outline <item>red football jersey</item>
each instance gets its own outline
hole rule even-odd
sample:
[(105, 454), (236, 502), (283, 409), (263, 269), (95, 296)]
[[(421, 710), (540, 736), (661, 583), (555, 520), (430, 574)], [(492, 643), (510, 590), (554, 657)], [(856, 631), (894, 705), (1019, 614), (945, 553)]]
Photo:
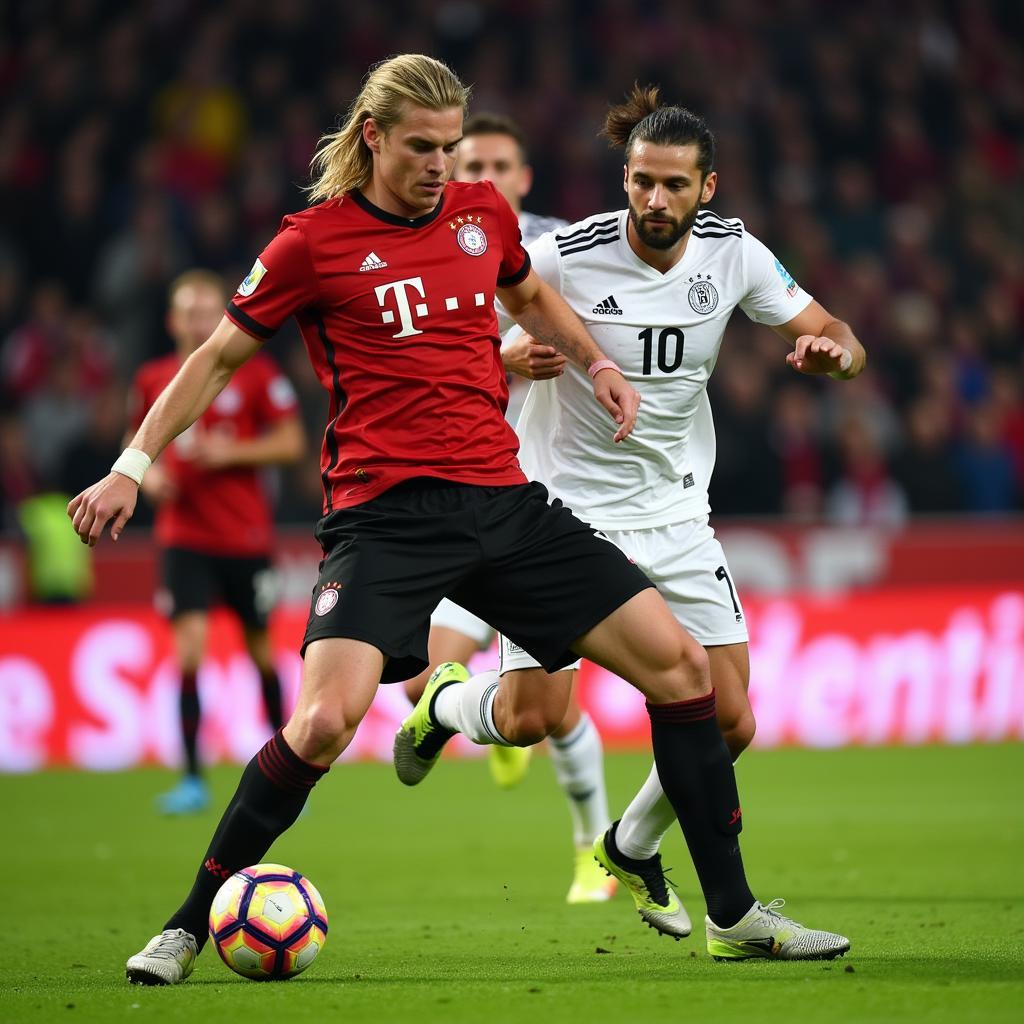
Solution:
[[(197, 467), (192, 460), (196, 438), (204, 432), (216, 432), (243, 440), (257, 437), (278, 419), (298, 414), (294, 388), (269, 357), (261, 353), (242, 365), (205, 413), (162, 452), (158, 463), (172, 476), (178, 493), (175, 499), (162, 503), (156, 511), (155, 537), (162, 546), (177, 546), (211, 553), (245, 556), (270, 554), (272, 536), (272, 510), (262, 482), (260, 468), (244, 467), (210, 470)], [(135, 429), (182, 364), (176, 354), (149, 361), (138, 370), (132, 389), (131, 421)]]
[(515, 285), (529, 274), (529, 257), (521, 243), (517, 217), (490, 182), (449, 183), (432, 213), (410, 220), (383, 211), (355, 191), (287, 217), (228, 306), (226, 315), (240, 328), (256, 338), (269, 339), (289, 316), (296, 316), (315, 372), (331, 399), (321, 459), (325, 512), (366, 502), (406, 478), (427, 476), (480, 485), (508, 485), (526, 482), (517, 459), (518, 439), (503, 417), (508, 395), (493, 300), (496, 286)]

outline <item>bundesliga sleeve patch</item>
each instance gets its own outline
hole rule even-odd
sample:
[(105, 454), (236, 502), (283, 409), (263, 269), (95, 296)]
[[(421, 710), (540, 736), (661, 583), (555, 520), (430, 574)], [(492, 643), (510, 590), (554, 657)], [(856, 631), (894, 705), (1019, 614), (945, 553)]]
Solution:
[(794, 297), (799, 287), (793, 277), (779, 260), (775, 258), (775, 266), (786, 287), (787, 294), (791, 297)]
[(239, 286), (237, 290), (237, 294), (246, 297), (251, 295), (255, 290), (266, 273), (268, 271), (259, 258), (257, 258), (250, 272)]

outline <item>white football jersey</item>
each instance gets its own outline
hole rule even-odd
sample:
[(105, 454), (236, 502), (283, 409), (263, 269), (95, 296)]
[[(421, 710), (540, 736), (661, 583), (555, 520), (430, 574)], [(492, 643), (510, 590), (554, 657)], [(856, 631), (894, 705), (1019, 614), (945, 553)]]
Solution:
[[(533, 214), (522, 210), (519, 216), (519, 224), (523, 245), (528, 247), (546, 233), (569, 225), (564, 219)], [(509, 400), (506, 412), (506, 419), (514, 426), (518, 421), (530, 387), (530, 381), (515, 374), (509, 374)], [(522, 333), (517, 324), (507, 313), (499, 300), (495, 300), (495, 308), (498, 316), (499, 330), (504, 339), (510, 339)]]
[(730, 315), (738, 305), (753, 321), (776, 326), (795, 318), (812, 301), (771, 252), (745, 230), (741, 220), (722, 218), (706, 209), (699, 213), (682, 259), (664, 275), (635, 255), (627, 240), (628, 210), (597, 215), (543, 237), (529, 248), (534, 269), (572, 306), (605, 354), (616, 362), (642, 399), (633, 434), (618, 445), (613, 443), (614, 423), (593, 398), (592, 384), (586, 372), (570, 364), (559, 379), (533, 383), (517, 427), (521, 442), (520, 460), (524, 470), (598, 530), (646, 529), (709, 514), (708, 488), (715, 461), (716, 443), (707, 387)]
[(565, 219), (534, 214), (527, 211), (522, 211), (519, 216), (519, 223), (523, 245), (527, 247), (540, 238), (544, 234), (569, 225)]
[[(568, 222), (563, 219), (538, 215), (525, 211), (521, 211), (518, 218), (522, 243), (525, 247), (529, 247), (546, 233), (568, 226)], [(498, 315), (499, 327), (499, 333), (503, 336), (517, 326), (505, 310), (500, 301), (496, 300), (495, 307)], [(515, 422), (512, 418), (508, 417), (511, 422)]]

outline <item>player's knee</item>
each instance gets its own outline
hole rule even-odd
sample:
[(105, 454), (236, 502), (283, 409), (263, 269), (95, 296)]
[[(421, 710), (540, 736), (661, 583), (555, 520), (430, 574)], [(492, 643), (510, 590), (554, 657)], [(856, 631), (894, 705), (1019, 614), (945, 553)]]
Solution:
[(738, 716), (729, 722), (720, 723), (720, 727), (732, 758), (735, 761), (751, 743), (756, 732), (756, 721), (751, 710), (747, 709)]
[(186, 654), (179, 657), (179, 667), (181, 672), (187, 674), (193, 674), (198, 673), (202, 662), (202, 655), (200, 651), (194, 654)]
[(649, 645), (642, 653), (643, 660), (637, 672), (636, 678), (630, 680), (655, 704), (691, 699), (708, 694), (711, 688), (709, 659), (704, 648), (680, 628), (677, 634), (659, 637), (659, 643)]
[(523, 747), (533, 745), (542, 741), (560, 724), (561, 717), (540, 707), (533, 707), (518, 711), (503, 724), (502, 735), (513, 745)]
[(701, 646), (688, 637), (679, 647), (671, 666), (663, 672), (660, 678), (652, 681), (660, 683), (662, 700), (689, 700), (708, 694), (711, 690), (710, 668), (706, 652)]
[(276, 669), (273, 658), (268, 650), (258, 649), (250, 651), (250, 656), (258, 671), (262, 674), (268, 674), (274, 672)]
[(710, 663), (706, 650), (690, 636), (684, 635), (681, 641), (675, 666), (676, 671), (680, 674), (685, 691), (692, 694), (702, 694), (710, 691)]
[(294, 731), (298, 738), (295, 752), (307, 760), (318, 759), (326, 755), (339, 756), (350, 743), (358, 725), (358, 721), (350, 721), (343, 708), (329, 702), (324, 702), (297, 709), (289, 725), (289, 729)]

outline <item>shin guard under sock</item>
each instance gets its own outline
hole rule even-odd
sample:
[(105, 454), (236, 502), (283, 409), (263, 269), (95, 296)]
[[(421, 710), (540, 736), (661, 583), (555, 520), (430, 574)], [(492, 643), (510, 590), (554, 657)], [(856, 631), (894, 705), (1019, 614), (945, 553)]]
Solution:
[(431, 709), (431, 713), (437, 723), (452, 732), (460, 732), (473, 742), (479, 744), (511, 746), (498, 730), (493, 717), (493, 705), (499, 685), (499, 677), (497, 671), (489, 670), (473, 676), (465, 682), (445, 685), (435, 695)]
[(615, 841), (618, 848), (625, 856), (640, 861), (647, 859), (658, 853), (664, 836), (676, 819), (675, 811), (662, 789), (656, 766), (652, 766), (650, 773), (640, 790), (627, 807), (620, 820), (615, 835)]
[(292, 751), (278, 731), (246, 766), (237, 789), (219, 823), (187, 899), (167, 923), (164, 928), (183, 928), (194, 936), (201, 949), (206, 939), (209, 909), (219, 887), (235, 871), (260, 862), (276, 838), (292, 825), (302, 810), (310, 790), (329, 769), (305, 761)]
[(558, 783), (567, 798), (573, 825), (574, 845), (578, 848), (590, 847), (596, 837), (604, 833), (610, 823), (604, 775), (603, 748), (600, 736), (590, 717), (584, 712), (577, 727), (563, 738), (549, 737), (549, 753)]
[(747, 913), (754, 901), (746, 880), (738, 841), (742, 820), (732, 761), (716, 720), (715, 696), (713, 691), (704, 697), (662, 705), (647, 705), (652, 725), (652, 740), (658, 776), (682, 828), (707, 905), (709, 917), (720, 927), (730, 927)]

